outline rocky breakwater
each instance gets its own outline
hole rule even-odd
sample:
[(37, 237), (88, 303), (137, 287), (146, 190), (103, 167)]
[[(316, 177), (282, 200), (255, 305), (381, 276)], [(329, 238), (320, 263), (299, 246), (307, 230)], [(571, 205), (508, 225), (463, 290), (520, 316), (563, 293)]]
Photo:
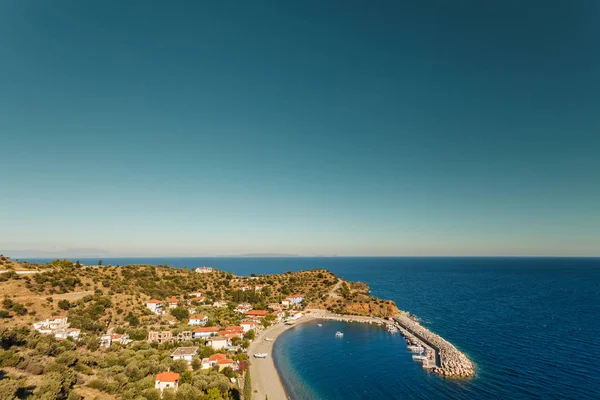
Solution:
[(398, 314), (393, 317), (398, 324), (424, 342), (438, 352), (439, 356), (439, 361), (433, 371), (439, 375), (451, 378), (470, 378), (474, 376), (475, 372), (473, 363), (453, 345), (438, 335), (433, 333), (409, 317), (408, 314)]

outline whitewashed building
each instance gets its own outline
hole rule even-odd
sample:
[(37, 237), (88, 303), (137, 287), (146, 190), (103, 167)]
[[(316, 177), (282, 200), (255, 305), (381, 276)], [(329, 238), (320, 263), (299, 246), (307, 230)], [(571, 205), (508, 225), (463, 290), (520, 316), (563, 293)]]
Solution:
[(180, 378), (180, 374), (173, 372), (162, 372), (157, 375), (155, 379), (155, 389), (162, 391), (169, 388), (176, 390), (178, 389), (178, 385)]
[(198, 351), (198, 347), (179, 347), (171, 354), (171, 358), (174, 360), (184, 360), (190, 364), (195, 356), (197, 355)]
[(204, 315), (191, 315), (189, 318), (189, 325), (200, 325), (205, 326), (208, 321), (208, 317)]

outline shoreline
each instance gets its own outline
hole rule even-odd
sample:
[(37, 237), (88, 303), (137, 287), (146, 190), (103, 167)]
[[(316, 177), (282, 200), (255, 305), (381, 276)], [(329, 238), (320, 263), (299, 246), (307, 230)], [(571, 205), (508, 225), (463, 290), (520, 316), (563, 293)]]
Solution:
[[(272, 326), (259, 333), (248, 349), (248, 354), (251, 359), (250, 371), (252, 382), (252, 392), (256, 399), (263, 399), (267, 397), (271, 399), (291, 399), (287, 391), (275, 364), (273, 353), (274, 344), (282, 333), (299, 325), (317, 320), (332, 320), (346, 322), (353, 322), (397, 326), (405, 338), (431, 348), (433, 355), (437, 354), (439, 364), (431, 369), (435, 374), (448, 378), (470, 378), (474, 376), (474, 365), (467, 357), (448, 342), (413, 320), (401, 314), (397, 315), (390, 321), (382, 318), (351, 315), (333, 314), (325, 310), (317, 309), (307, 309), (305, 315), (291, 325), (286, 325), (282, 322)], [(254, 353), (268, 353), (267, 358), (263, 359), (252, 358)], [(265, 337), (273, 341), (264, 341)]]
[[(320, 319), (353, 322), (376, 324), (385, 324), (386, 322), (380, 318), (346, 315), (332, 314), (326, 310), (314, 309), (307, 309), (305, 315), (291, 325), (286, 325), (282, 322), (276, 324), (259, 333), (249, 347), (247, 354), (251, 360), (250, 367), (250, 372), (252, 383), (252, 389), (253, 397), (261, 400), (268, 397), (270, 399), (290, 399), (289, 395), (287, 391), (275, 364), (273, 353), (274, 344), (282, 333), (299, 325)], [(264, 359), (257, 359), (252, 356), (256, 353), (266, 353), (269, 355)], [(264, 341), (265, 337), (273, 340), (271, 341)]]

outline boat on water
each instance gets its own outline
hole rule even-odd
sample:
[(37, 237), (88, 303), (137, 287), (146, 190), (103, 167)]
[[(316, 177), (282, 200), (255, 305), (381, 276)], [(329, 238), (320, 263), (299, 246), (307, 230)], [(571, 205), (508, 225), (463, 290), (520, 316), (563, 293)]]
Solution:
[(266, 353), (255, 353), (254, 356), (256, 358), (265, 358), (269, 355)]
[(413, 354), (412, 359), (418, 361), (423, 361), (427, 360), (427, 356), (423, 355), (414, 355)]
[(335, 335), (337, 337), (343, 337), (344, 334), (342, 332), (338, 331), (337, 331)]
[(387, 328), (388, 332), (393, 333), (397, 332), (398, 330), (398, 328), (396, 326), (392, 325), (388, 325)]
[(322, 324), (318, 323), (320, 324), (317, 324), (317, 326), (322, 327)]
[(425, 349), (421, 346), (413, 345), (408, 345), (407, 348), (410, 352), (422, 353)]

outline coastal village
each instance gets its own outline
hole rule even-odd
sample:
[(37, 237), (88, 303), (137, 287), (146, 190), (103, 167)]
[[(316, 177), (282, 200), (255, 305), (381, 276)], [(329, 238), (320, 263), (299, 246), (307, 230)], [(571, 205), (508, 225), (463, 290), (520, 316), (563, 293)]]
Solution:
[[(299, 323), (317, 318), (340, 319), (383, 324), (392, 332), (399, 329), (413, 348), (421, 349), (423, 366), (441, 375), (466, 378), (474, 373), (471, 362), (454, 354), (441, 338), (429, 336), (418, 328), (419, 324), (399, 311), (393, 302), (372, 297), (366, 284), (345, 282), (326, 270), (316, 270), (267, 275), (238, 276), (205, 266), (178, 269), (167, 266), (112, 266), (86, 265), (60, 260), (44, 265), (21, 263), (2, 257), (0, 268), (0, 287), (3, 292), (1, 365), (5, 379), (0, 380), (0, 395), (5, 385), (16, 393), (28, 390), (32, 398), (157, 399), (251, 399), (253, 394), (262, 396), (260, 383), (252, 385), (251, 370), (269, 354), (256, 352), (263, 345), (272, 346), (268, 337)], [(44, 393), (53, 392), (55, 397), (43, 397)]]

